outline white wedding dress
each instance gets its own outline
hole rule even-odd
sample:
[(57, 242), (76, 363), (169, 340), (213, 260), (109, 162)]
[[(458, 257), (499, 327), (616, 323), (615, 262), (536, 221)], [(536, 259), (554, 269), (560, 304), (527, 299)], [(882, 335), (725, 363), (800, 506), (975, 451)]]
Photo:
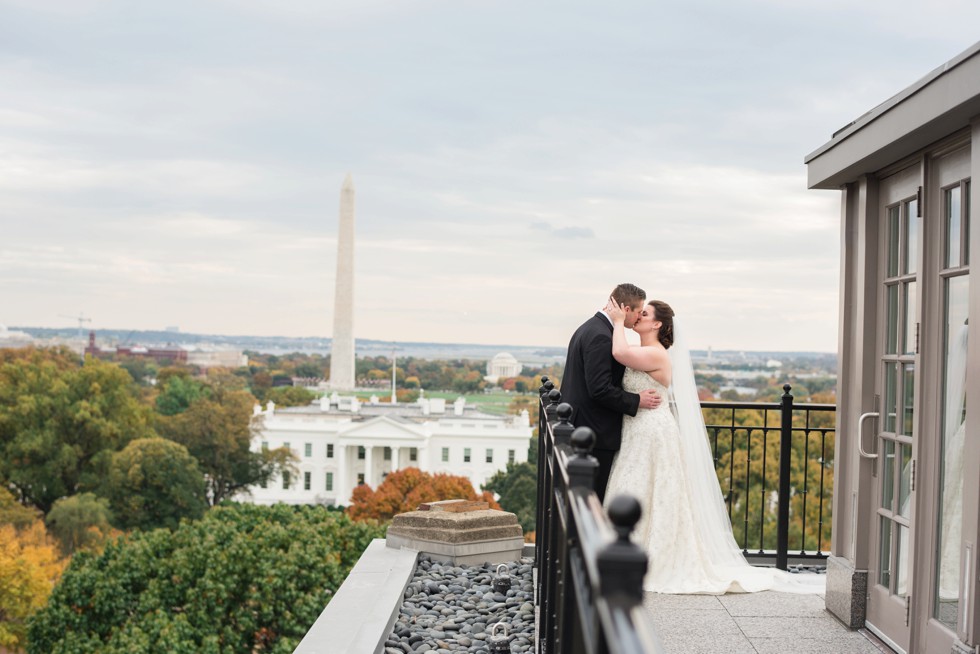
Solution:
[[(795, 574), (748, 564), (735, 542), (711, 458), (694, 386), (694, 398), (684, 396), (684, 402), (697, 404), (688, 408), (686, 416), (682, 406), (677, 407), (683, 430), (666, 400), (655, 410), (640, 410), (635, 417), (624, 416), (621, 448), (615, 458), (605, 496), (607, 505), (612, 498), (622, 494), (634, 495), (642, 506), (642, 516), (632, 535), (635, 542), (647, 552), (649, 563), (643, 586), (645, 591), (676, 594), (718, 594), (767, 590), (802, 593), (822, 593), (825, 587), (825, 575)], [(623, 389), (634, 393), (653, 388), (665, 400), (672, 396), (679, 405), (682, 399), (645, 373), (627, 368), (623, 381)], [(684, 421), (700, 422), (700, 433)], [(675, 362), (674, 369), (676, 385), (678, 366)]]

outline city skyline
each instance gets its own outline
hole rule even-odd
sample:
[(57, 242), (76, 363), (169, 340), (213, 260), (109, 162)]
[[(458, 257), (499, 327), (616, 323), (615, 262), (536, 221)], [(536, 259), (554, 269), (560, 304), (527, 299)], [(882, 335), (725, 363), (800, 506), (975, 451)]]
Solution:
[(576, 326), (604, 303), (605, 295), (618, 282), (631, 281), (674, 306), (691, 347), (740, 350), (835, 351), (838, 331), (839, 193), (806, 190), (804, 156), (826, 142), (834, 131), (971, 45), (980, 7), (963, 1), (924, 6), (911, 2), (801, 2), (789, 7), (766, 0), (739, 3), (703, 2), (679, 6), (427, 2), (404, 5), (370, 1), (273, 3), (265, 0), (136, 6), (107, 0), (29, 2), (0, 0), (0, 325), (70, 328), (79, 312), (93, 320), (86, 328), (162, 329), (171, 324), (193, 333), (332, 337), (339, 186), (350, 171), (359, 190), (354, 337), (395, 341), (563, 346)]

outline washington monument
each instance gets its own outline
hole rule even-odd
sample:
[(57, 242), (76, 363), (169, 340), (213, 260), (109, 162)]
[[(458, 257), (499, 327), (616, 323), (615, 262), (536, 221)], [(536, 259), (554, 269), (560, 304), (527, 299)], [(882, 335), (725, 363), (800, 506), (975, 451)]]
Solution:
[(330, 388), (340, 390), (354, 390), (355, 384), (353, 314), (354, 279), (354, 237), (355, 191), (351, 175), (347, 173), (341, 188), (337, 246), (337, 259), (334, 320), (331, 351)]

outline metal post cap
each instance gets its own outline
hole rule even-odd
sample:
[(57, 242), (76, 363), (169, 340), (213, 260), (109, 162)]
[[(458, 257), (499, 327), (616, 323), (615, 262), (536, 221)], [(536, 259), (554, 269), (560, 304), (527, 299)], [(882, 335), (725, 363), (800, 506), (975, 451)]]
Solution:
[(576, 428), (572, 433), (571, 438), (571, 444), (576, 454), (583, 455), (588, 454), (594, 447), (596, 439), (594, 431), (590, 428), (586, 426)]

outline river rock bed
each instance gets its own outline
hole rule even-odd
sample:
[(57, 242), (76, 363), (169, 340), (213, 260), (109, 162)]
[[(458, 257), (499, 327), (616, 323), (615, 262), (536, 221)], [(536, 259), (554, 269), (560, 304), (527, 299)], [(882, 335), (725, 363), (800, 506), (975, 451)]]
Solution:
[[(505, 592), (494, 592), (492, 584), (497, 577), (497, 565), (487, 564), (476, 566), (445, 564), (432, 561), (427, 555), (420, 555), (413, 578), (406, 588), (399, 614), (385, 643), (385, 654), (446, 654), (450, 652), (488, 652), (494, 623), (503, 622), (506, 626), (509, 651), (518, 654), (531, 651), (534, 640), (534, 620), (532, 558), (504, 564), (512, 586)], [(492, 637), (502, 637), (505, 631), (499, 626)]]

